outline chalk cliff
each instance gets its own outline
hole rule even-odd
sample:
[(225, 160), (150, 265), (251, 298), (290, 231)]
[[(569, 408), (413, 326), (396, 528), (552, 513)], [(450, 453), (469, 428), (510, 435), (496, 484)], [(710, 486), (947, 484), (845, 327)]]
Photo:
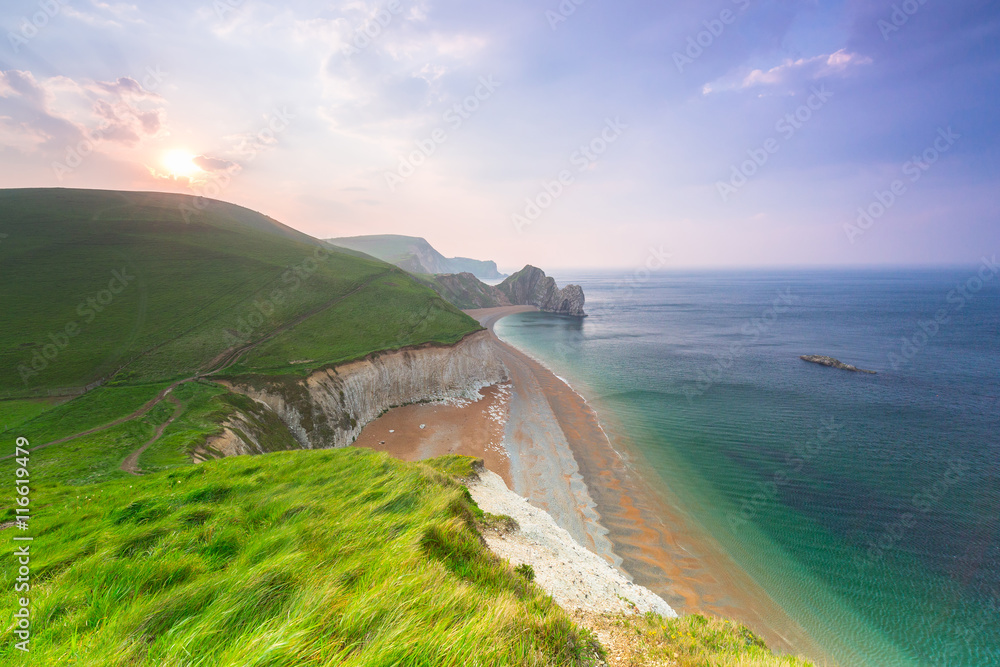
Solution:
[[(496, 354), (488, 332), (481, 331), (470, 335), (453, 346), (431, 346), (374, 354), (363, 360), (317, 371), (305, 378), (291, 376), (234, 378), (223, 382), (230, 388), (266, 406), (278, 416), (301, 447), (312, 449), (344, 447), (352, 444), (364, 426), (392, 407), (423, 401), (451, 398), (478, 398), (479, 388), (505, 381), (507, 370)], [(225, 436), (225, 453), (253, 453), (261, 450), (257, 442), (238, 443), (240, 435), (231, 428)]]

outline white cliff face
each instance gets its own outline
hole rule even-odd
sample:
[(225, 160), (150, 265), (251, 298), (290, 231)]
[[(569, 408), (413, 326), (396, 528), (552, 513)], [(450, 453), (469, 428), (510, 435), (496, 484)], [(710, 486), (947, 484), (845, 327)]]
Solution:
[(417, 402), (453, 398), (477, 399), (479, 389), (507, 380), (507, 371), (497, 354), (488, 331), (482, 331), (470, 335), (453, 346), (431, 346), (376, 354), (363, 360), (315, 372), (307, 378), (293, 377), (253, 378), (228, 382), (230, 388), (266, 405), (278, 415), (302, 447), (313, 449), (343, 447), (352, 444), (363, 427), (390, 408)]

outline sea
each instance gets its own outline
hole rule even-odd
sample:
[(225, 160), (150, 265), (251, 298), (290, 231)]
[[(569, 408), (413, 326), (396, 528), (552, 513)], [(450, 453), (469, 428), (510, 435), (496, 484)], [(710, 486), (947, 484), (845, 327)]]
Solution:
[[(626, 425), (629, 447), (638, 448), (645, 482), (668, 493), (682, 515), (771, 597), (823, 650), (823, 659), (845, 667), (1000, 666), (1000, 273), (986, 263), (945, 269), (674, 271), (573, 271), (555, 275), (560, 284), (579, 283), (587, 296), (587, 319), (529, 312), (501, 319), (495, 331), (503, 339), (536, 358), (580, 391), (603, 419)], [(800, 355), (827, 355), (877, 374), (845, 371), (804, 362)]]

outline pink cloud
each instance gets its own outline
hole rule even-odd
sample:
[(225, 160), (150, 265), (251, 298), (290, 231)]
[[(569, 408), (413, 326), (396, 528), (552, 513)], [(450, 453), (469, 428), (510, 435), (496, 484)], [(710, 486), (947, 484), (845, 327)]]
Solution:
[(75, 80), (61, 76), (37, 81), (30, 72), (9, 70), (0, 72), (0, 99), (7, 125), (30, 129), (34, 134), (48, 137), (50, 141), (21, 144), (36, 150), (48, 147), (58, 155), (87, 136), (99, 147), (104, 143), (115, 143), (132, 147), (146, 138), (155, 137), (163, 131), (165, 123), (164, 99), (146, 90), (134, 79), (123, 77), (115, 81)]
[(44, 105), (46, 100), (46, 93), (38, 84), (31, 72), (15, 70), (0, 71), (0, 96), (9, 98), (20, 97), (34, 106), (40, 107)]

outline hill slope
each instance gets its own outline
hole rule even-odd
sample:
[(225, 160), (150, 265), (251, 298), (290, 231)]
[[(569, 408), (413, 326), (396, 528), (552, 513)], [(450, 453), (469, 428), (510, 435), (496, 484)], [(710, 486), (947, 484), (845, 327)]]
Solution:
[[(482, 546), (475, 520), (485, 518), (456, 481), (426, 465), (407, 464), (367, 450), (344, 449), (319, 452), (291, 452), (259, 457), (239, 457), (137, 479), (80, 487), (40, 485), (32, 491), (37, 513), (31, 520), (32, 634), (29, 654), (22, 655), (8, 639), (0, 648), (0, 663), (29, 665), (321, 665), (585, 665), (600, 652), (595, 639), (575, 626), (553, 600)], [(8, 590), (13, 590), (17, 559), (8, 548), (0, 557)], [(447, 459), (436, 463), (443, 470), (470, 470), (468, 461)], [(0, 609), (10, 619), (16, 610), (17, 596), (0, 597)]]
[(326, 240), (335, 246), (361, 252), (393, 264), (407, 271), (417, 274), (470, 273), (481, 279), (490, 280), (498, 280), (507, 276), (499, 273), (496, 263), (492, 261), (484, 261), (465, 258), (446, 258), (422, 238), (397, 235), (372, 235), (366, 236), (334, 238)]
[[(374, 351), (430, 342), (452, 343), (480, 327), (400, 269), (372, 259), (341, 252), (258, 213), (226, 203), (169, 194), (52, 189), (0, 190), (0, 232), (7, 235), (0, 246), (0, 282), (6, 286), (0, 298), (5, 325), (0, 331), (0, 398), (76, 393), (100, 383), (137, 384), (176, 379), (215, 370), (237, 361), (258, 370), (304, 372), (315, 366), (361, 357)], [(359, 328), (359, 318), (378, 325)]]

